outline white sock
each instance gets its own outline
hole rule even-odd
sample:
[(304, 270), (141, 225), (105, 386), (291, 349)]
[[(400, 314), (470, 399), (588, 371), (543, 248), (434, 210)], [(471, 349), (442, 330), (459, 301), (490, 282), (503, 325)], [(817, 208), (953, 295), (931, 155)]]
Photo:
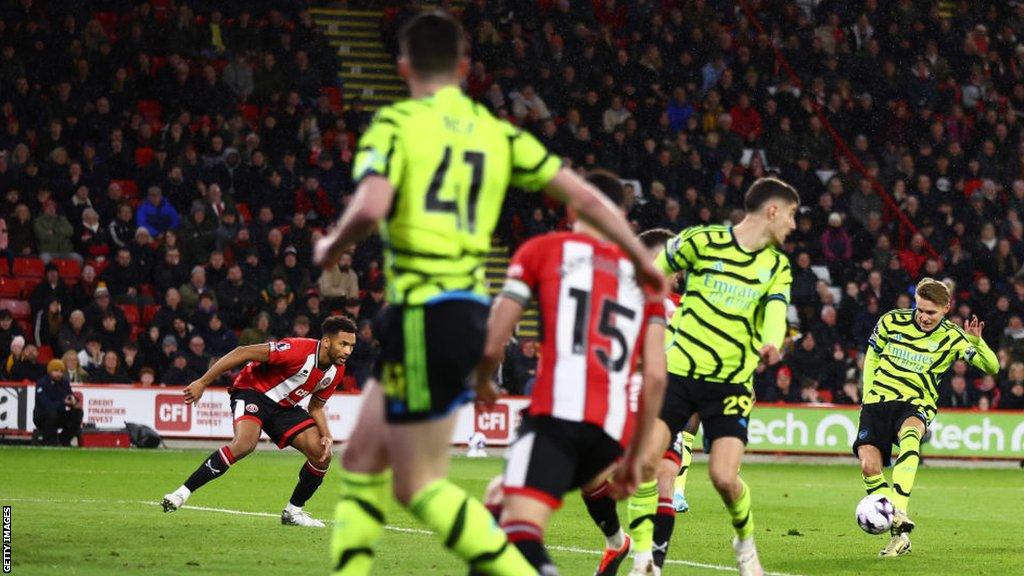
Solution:
[(293, 505), (289, 502), (286, 506), (284, 510), (289, 513), (292, 514), (296, 514), (302, 512), (302, 507), (298, 507)]
[(182, 496), (186, 500), (190, 497), (191, 491), (185, 486), (183, 485), (174, 491), (174, 494)]
[(621, 528), (616, 534), (610, 536), (606, 536), (606, 548), (609, 549), (616, 550), (622, 547), (625, 541), (625, 535)]
[(634, 555), (634, 567), (645, 569), (648, 564), (653, 562), (653, 556), (652, 551), (645, 551), (643, 552), (636, 552)]

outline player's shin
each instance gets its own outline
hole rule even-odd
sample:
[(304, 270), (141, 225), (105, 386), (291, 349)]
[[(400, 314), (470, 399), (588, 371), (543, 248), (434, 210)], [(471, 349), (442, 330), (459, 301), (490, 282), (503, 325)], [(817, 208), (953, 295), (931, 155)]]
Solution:
[(748, 486), (742, 479), (738, 479), (742, 487), (741, 493), (737, 499), (731, 502), (726, 502), (726, 507), (731, 517), (733, 527), (739, 540), (745, 540), (750, 537), (753, 533), (754, 524), (752, 512), (752, 500), (750, 490)]
[(583, 489), (582, 494), (584, 503), (590, 516), (606, 538), (606, 549), (617, 549), (623, 546), (624, 540), (624, 534), (621, 529), (615, 501), (609, 496), (607, 483), (601, 483), (597, 488), (590, 490)]
[(352, 472), (342, 467), (340, 471), (341, 485), (341, 499), (336, 507), (334, 528), (331, 545), (332, 563), (332, 573), (336, 576), (364, 576), (370, 574), (375, 548), (383, 533), (385, 520), (384, 513), (384, 506), (390, 490), (390, 471), (369, 474)]
[(627, 518), (629, 522), (629, 531), (633, 541), (633, 547), (638, 557), (645, 556), (649, 559), (651, 552), (654, 527), (654, 519), (657, 511), (658, 501), (658, 491), (656, 479), (640, 484), (636, 492), (628, 498), (627, 513)]
[(462, 489), (445, 479), (439, 479), (426, 486), (412, 497), (408, 507), (411, 513), (443, 538), (445, 546), (468, 563), (476, 571), (494, 576), (517, 576), (533, 574), (537, 572), (516, 548), (509, 545), (505, 534), (494, 522), (492, 516), (480, 502), (472, 498)]
[(317, 467), (311, 462), (307, 460), (299, 471), (297, 484), (289, 501), (289, 506), (300, 510), (320, 486), (327, 471)]
[(509, 543), (513, 544), (536, 571), (543, 576), (557, 576), (557, 571), (543, 544), (543, 529), (535, 524), (520, 520), (502, 522), (501, 526), (507, 536)]
[(888, 483), (886, 480), (884, 475), (880, 473), (878, 474), (869, 476), (862, 473), (862, 476), (866, 494), (879, 494), (891, 499), (892, 499), (892, 493)]
[(228, 446), (225, 446), (212, 453), (193, 473), (184, 483), (184, 487), (191, 493), (198, 489), (210, 481), (223, 475), (236, 460)]
[(916, 427), (904, 427), (899, 434), (899, 441), (900, 455), (893, 466), (892, 477), (893, 489), (892, 500), (895, 508), (906, 513), (919, 462), (921, 433)]
[(675, 512), (671, 498), (659, 498), (657, 505), (657, 512), (654, 518), (653, 525), (653, 533), (652, 552), (655, 565), (659, 568), (663, 567), (667, 554), (669, 545), (674, 528), (675, 518)]
[(685, 492), (685, 487), (688, 475), (689, 468), (692, 462), (692, 448), (694, 440), (694, 434), (684, 431), (680, 433), (681, 441), (681, 463), (678, 475), (674, 482), (675, 490), (681, 493)]

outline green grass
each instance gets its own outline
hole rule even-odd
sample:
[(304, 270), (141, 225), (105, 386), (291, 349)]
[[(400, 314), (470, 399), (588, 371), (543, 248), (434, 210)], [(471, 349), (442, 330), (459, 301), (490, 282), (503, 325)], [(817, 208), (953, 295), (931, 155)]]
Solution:
[[(79, 450), (0, 448), (0, 503), (13, 505), (14, 574), (141, 574), (152, 575), (239, 574), (327, 574), (329, 531), (282, 527), (276, 518), (291, 492), (302, 459), (295, 451), (257, 452), (193, 496), (189, 505), (272, 514), (276, 517), (238, 515), (191, 509), (165, 515), (155, 503), (183, 480), (206, 455), (205, 451)], [(769, 571), (803, 575), (964, 574), (1021, 574), (1023, 565), (1019, 538), (1024, 529), (1024, 492), (1020, 471), (1007, 469), (921, 469), (910, 508), (918, 527), (913, 535), (914, 551), (907, 557), (883, 560), (874, 557), (885, 539), (862, 534), (852, 516), (861, 493), (859, 472), (851, 459), (850, 465), (745, 464), (743, 474), (753, 491), (758, 542), (763, 563)], [(706, 479), (706, 467), (695, 464), (687, 494), (692, 510), (678, 518), (669, 559), (729, 567), (734, 563), (728, 543), (731, 531), (725, 512)], [(379, 552), (376, 574), (462, 574), (466, 573), (431, 534), (388, 530)], [(549, 531), (549, 545), (596, 551), (604, 542), (586, 514), (577, 495), (570, 495)], [(459, 458), (453, 462), (453, 480), (479, 495), (489, 479), (501, 469), (500, 459), (470, 460)], [(581, 551), (552, 550), (563, 575), (592, 574), (598, 556)], [(317, 518), (331, 518), (337, 483), (333, 471), (306, 509)], [(388, 513), (389, 526), (420, 529), (410, 516), (391, 504)], [(721, 570), (671, 563), (664, 574), (718, 574)]]

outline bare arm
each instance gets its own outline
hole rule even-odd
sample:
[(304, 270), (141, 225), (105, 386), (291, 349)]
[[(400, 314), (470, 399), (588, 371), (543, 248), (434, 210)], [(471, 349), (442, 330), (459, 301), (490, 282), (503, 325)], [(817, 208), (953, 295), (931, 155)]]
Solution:
[(667, 384), (667, 377), (666, 356), (664, 351), (665, 335), (665, 329), (663, 324), (655, 322), (648, 325), (644, 339), (641, 400), (636, 429), (629, 448), (629, 453), (638, 459), (642, 457), (646, 448), (645, 443), (649, 440), (654, 424), (660, 413)]
[(619, 245), (630, 257), (636, 268), (638, 278), (647, 289), (651, 297), (661, 298), (665, 289), (664, 275), (654, 266), (646, 250), (633, 233), (625, 219), (615, 205), (605, 198), (592, 186), (569, 169), (562, 167), (544, 189), (549, 196), (563, 202), (576, 211), (583, 220), (598, 230), (611, 241)]
[(348, 246), (361, 240), (373, 232), (379, 222), (386, 217), (391, 208), (395, 192), (393, 187), (385, 177), (375, 174), (371, 174), (363, 179), (358, 188), (353, 199), (335, 226), (330, 229), (327, 234), (316, 243), (313, 256), (314, 263), (324, 268), (336, 265), (341, 255)]
[(521, 317), (525, 306), (511, 297), (499, 296), (492, 306), (488, 322), (487, 336), (482, 357), (475, 370), (475, 384), (479, 401), (486, 403), (493, 403), (495, 396), (495, 392), (491, 383), (492, 376), (503, 359), (504, 349), (510, 338), (516, 325)]
[(219, 359), (209, 368), (205, 374), (184, 388), (183, 393), (187, 403), (197, 404), (207, 387), (224, 373), (244, 365), (251, 361), (266, 362), (269, 357), (269, 347), (266, 343), (246, 346), (239, 346)]

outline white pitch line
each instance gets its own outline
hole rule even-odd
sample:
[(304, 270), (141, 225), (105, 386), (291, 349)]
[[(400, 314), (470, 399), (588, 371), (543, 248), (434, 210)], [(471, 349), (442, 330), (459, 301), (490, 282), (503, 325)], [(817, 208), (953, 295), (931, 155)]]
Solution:
[[(151, 506), (161, 506), (160, 502), (136, 500), (66, 499), (10, 498), (2, 498), (3, 502), (62, 503), (136, 504)], [(232, 509), (187, 505), (183, 505), (181, 509), (228, 514), (232, 515), (279, 518), (280, 514), (236, 510)], [(672, 559), (666, 559), (664, 563), (725, 572), (736, 572), (736, 567), (684, 560)], [(556, 545), (546, 545), (549, 550), (576, 554), (601, 555), (603, 551)], [(423, 535), (435, 535), (432, 531), (415, 528), (387, 525), (386, 529), (393, 532)], [(765, 572), (765, 576), (801, 576), (794, 574), (779, 572)]]

